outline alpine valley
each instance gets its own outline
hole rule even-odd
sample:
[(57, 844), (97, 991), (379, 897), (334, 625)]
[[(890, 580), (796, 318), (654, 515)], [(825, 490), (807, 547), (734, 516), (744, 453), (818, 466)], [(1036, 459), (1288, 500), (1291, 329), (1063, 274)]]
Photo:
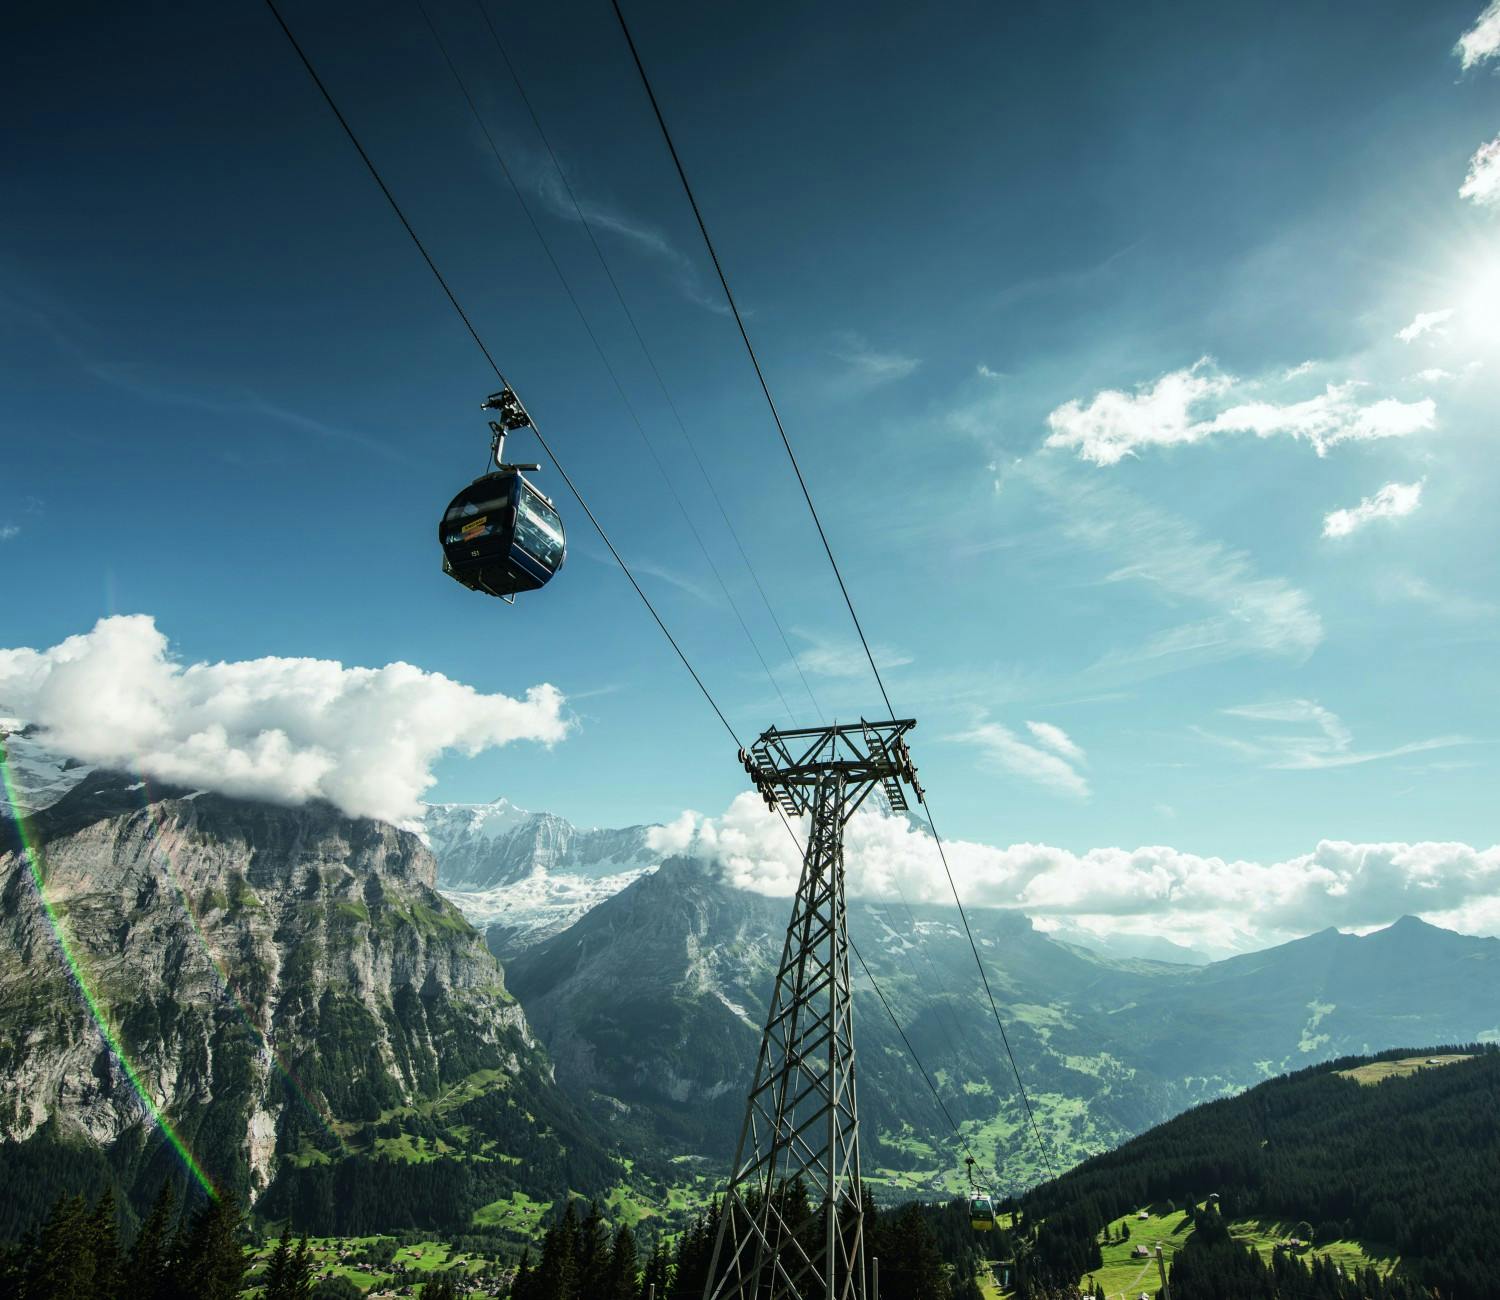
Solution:
[[(736, 889), (705, 862), (656, 854), (649, 826), (591, 831), (505, 803), (431, 806), (420, 831), (342, 815), (320, 803), (296, 808), (160, 786), (56, 761), (20, 732), (7, 738), (15, 798), (30, 814), (0, 823), (0, 1173), (7, 1189), (0, 1230), (9, 1238), (38, 1221), (58, 1194), (117, 1188), (136, 1215), (182, 1166), (160, 1117), (206, 1171), (266, 1215), (324, 1235), (398, 1231), (534, 1233), (540, 1208), (578, 1193), (598, 1198), (625, 1222), (676, 1224), (711, 1194), (729, 1159), (785, 927), (786, 901)], [(1363, 938), (1328, 930), (1267, 950), (1203, 965), (1114, 957), (1045, 935), (1018, 913), (975, 910), (970, 921), (1051, 1161), (1058, 1169), (1110, 1148), (1195, 1105), (1325, 1059), (1407, 1045), (1500, 1039), (1500, 940), (1468, 938), (1408, 918)], [(974, 974), (969, 944), (952, 909), (851, 902), (865, 1175), (880, 1201), (959, 1189), (963, 1167), (946, 1120), (892, 1020), (934, 1072), (931, 1083), (997, 1186), (1020, 1193), (1047, 1173), (1025, 1137), (1015, 1074)]]

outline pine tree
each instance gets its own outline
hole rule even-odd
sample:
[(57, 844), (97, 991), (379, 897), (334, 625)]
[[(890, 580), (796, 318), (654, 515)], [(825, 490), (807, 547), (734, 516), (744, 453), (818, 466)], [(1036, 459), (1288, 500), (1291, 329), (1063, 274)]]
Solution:
[(602, 1215), (596, 1202), (591, 1202), (588, 1213), (579, 1228), (575, 1249), (575, 1291), (570, 1295), (578, 1300), (591, 1300), (605, 1294), (610, 1262), (610, 1241)]
[(239, 1238), (242, 1216), (239, 1204), (230, 1193), (209, 1200), (179, 1234), (174, 1250), (174, 1282), (176, 1293), (186, 1300), (236, 1300), (243, 1283), (247, 1265)]
[(638, 1293), (638, 1300), (667, 1300), (671, 1288), (672, 1278), (670, 1253), (665, 1243), (658, 1241), (648, 1259)]
[(638, 1252), (634, 1236), (623, 1224), (616, 1232), (611, 1248), (601, 1296), (606, 1300), (635, 1300), (639, 1289), (639, 1265)]
[(534, 1277), (529, 1246), (524, 1249), (511, 1287), (510, 1296), (511, 1300), (532, 1300), (534, 1293)]
[(289, 1221), (285, 1226), (260, 1281), (263, 1288), (263, 1300), (287, 1300), (291, 1265), (290, 1226)]
[(169, 1295), (171, 1240), (174, 1200), (171, 1183), (164, 1182), (131, 1250), (123, 1271), (125, 1279), (120, 1293), (130, 1300), (161, 1300)]
[(291, 1260), (289, 1273), (287, 1294), (288, 1300), (309, 1300), (313, 1293), (314, 1263), (310, 1250), (307, 1235), (304, 1233)]
[(94, 1263), (93, 1300), (115, 1300), (120, 1293), (122, 1265), (122, 1253), (119, 1240), (117, 1212), (113, 1189), (107, 1186), (96, 1201), (89, 1223), (90, 1244)]
[(82, 1198), (77, 1196), (58, 1200), (44, 1223), (27, 1268), (23, 1294), (26, 1300), (93, 1300), (94, 1262), (90, 1219)]

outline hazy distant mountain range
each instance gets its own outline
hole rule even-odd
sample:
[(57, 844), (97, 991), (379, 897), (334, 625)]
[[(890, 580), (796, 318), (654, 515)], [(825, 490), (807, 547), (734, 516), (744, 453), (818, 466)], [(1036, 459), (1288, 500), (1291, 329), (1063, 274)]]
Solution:
[[(56, 762), (24, 735), (6, 741), (34, 855), (11, 820), (0, 820), (0, 1178), (28, 1193), (14, 1204), (11, 1228), (71, 1179), (114, 1180), (138, 1201), (179, 1165), (154, 1117), (161, 1114), (213, 1176), (316, 1231), (491, 1223), (516, 1192), (548, 1200), (565, 1188), (601, 1192), (627, 1176), (635, 1183), (717, 1168), (735, 1138), (788, 902), (734, 889), (700, 861), (658, 858), (648, 827), (588, 831), (506, 804), (433, 806), (425, 837), (314, 805), (298, 809), (167, 788)], [(1408, 920), (1361, 939), (1328, 931), (1264, 952), (1199, 966), (1111, 956), (1043, 934), (1016, 913), (975, 910), (971, 920), (1053, 1163), (1107, 1148), (1194, 1103), (1331, 1055), (1413, 1043), (1500, 1038), (1500, 941), (1468, 938)], [(1033, 1181), (1044, 1163), (1023, 1132), (1017, 1089), (954, 911), (855, 902), (850, 931), (949, 1109), (1001, 1185)], [(881, 1193), (958, 1185), (961, 1169), (950, 1130), (862, 974), (855, 991), (865, 1172)], [(443, 891), (486, 927), (489, 950)], [(131, 1066), (127, 1072), (99, 1029), (101, 1019)]]

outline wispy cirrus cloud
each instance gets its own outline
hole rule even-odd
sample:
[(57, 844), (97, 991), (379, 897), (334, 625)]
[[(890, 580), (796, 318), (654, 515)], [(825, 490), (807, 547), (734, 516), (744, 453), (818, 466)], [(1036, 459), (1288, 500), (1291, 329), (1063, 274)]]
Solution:
[[(870, 673), (870, 663), (860, 643), (855, 638), (831, 638), (793, 627), (792, 634), (805, 643), (805, 647), (797, 651), (797, 659), (803, 672), (827, 678), (854, 678)], [(888, 645), (874, 643), (870, 649), (877, 664), (882, 670), (910, 665), (914, 661), (911, 656)]]
[(1253, 735), (1225, 734), (1199, 728), (1198, 734), (1260, 765), (1271, 769), (1308, 771), (1350, 766), (1470, 743), (1469, 738), (1457, 734), (1432, 737), (1380, 750), (1360, 750), (1355, 747), (1353, 734), (1336, 713), (1309, 699), (1295, 698), (1229, 707), (1219, 711), (1226, 717), (1248, 722), (1274, 725), (1275, 730), (1262, 730)]
[(1050, 723), (1028, 720), (1025, 725), (1039, 743), (1071, 762), (1082, 763), (1086, 760), (1084, 752), (1062, 728)]
[(1480, 14), (1472, 27), (1460, 37), (1453, 51), (1460, 56), (1462, 68), (1466, 71), (1500, 55), (1500, 0), (1493, 0)]
[(554, 215), (612, 237), (624, 245), (664, 266), (683, 295), (700, 307), (726, 316), (730, 311), (720, 292), (706, 287), (696, 262), (672, 242), (661, 229), (617, 206), (577, 194), (577, 187), (565, 182), (555, 168), (538, 166), (533, 171), (533, 184), (546, 206)]
[(1431, 398), (1408, 402), (1390, 398), (1362, 402), (1360, 382), (1328, 383), (1322, 393), (1296, 401), (1277, 400), (1278, 395), (1260, 396), (1288, 380), (1245, 381), (1222, 371), (1207, 355), (1188, 367), (1165, 374), (1130, 391), (1107, 388), (1086, 402), (1075, 398), (1050, 412), (1045, 447), (1073, 449), (1080, 458), (1101, 466), (1113, 465), (1144, 447), (1198, 444), (1218, 434), (1250, 433), (1260, 438), (1287, 436), (1309, 442), (1320, 457), (1340, 443), (1407, 436), (1435, 427), (1437, 409)]
[(1424, 480), (1406, 484), (1393, 482), (1383, 486), (1374, 494), (1364, 497), (1357, 506), (1335, 510), (1325, 516), (1322, 537), (1332, 539), (1346, 538), (1375, 520), (1402, 518), (1411, 514), (1420, 506)]
[(1260, 574), (1248, 553), (1202, 537), (1191, 524), (1092, 474), (1078, 474), (1034, 458), (1015, 472), (1037, 490), (1056, 516), (1060, 536), (1069, 543), (1108, 557), (1113, 566), (1101, 579), (1106, 583), (1139, 583), (1156, 594), (1167, 610), (1193, 609), (1197, 615), (1105, 654), (1093, 665), (1092, 674), (1128, 680), (1248, 655), (1303, 659), (1322, 642), (1324, 625), (1308, 594), (1282, 577)]
[(1087, 798), (1090, 793), (1089, 785), (1078, 769), (1084, 760), (1083, 751), (1059, 728), (1051, 724), (1030, 722), (1026, 724), (1037, 744), (1028, 742), (1011, 729), (998, 723), (985, 722), (947, 738), (952, 741), (975, 746), (989, 766), (1072, 797)]
[(1480, 207), (1500, 208), (1500, 136), (1479, 147), (1471, 159), (1466, 177), (1459, 191), (1460, 198), (1466, 198)]
[(850, 332), (840, 336), (831, 356), (843, 366), (843, 372), (832, 381), (834, 387), (849, 392), (867, 391), (908, 377), (920, 367), (922, 360), (891, 351), (885, 351), (871, 347), (861, 335)]

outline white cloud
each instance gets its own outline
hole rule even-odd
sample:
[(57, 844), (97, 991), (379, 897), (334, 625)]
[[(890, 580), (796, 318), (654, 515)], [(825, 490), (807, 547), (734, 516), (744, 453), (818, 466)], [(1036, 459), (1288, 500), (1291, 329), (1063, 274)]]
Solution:
[(1448, 617), (1459, 619), (1495, 618), (1500, 612), (1495, 603), (1463, 593), (1437, 587), (1423, 578), (1410, 573), (1383, 573), (1378, 590), (1382, 597), (1412, 600), (1425, 605)]
[(1443, 326), (1455, 314), (1452, 307), (1426, 312), (1419, 312), (1409, 324), (1397, 332), (1394, 337), (1404, 343), (1410, 343), (1427, 333), (1432, 332), (1438, 335), (1445, 333)]
[(1282, 578), (1258, 573), (1249, 554), (1201, 537), (1190, 524), (1143, 502), (1129, 492), (1097, 476), (1065, 472), (1036, 460), (1023, 469), (1027, 480), (1044, 493), (1058, 513), (1060, 534), (1068, 541), (1105, 555), (1114, 566), (1104, 581), (1143, 583), (1179, 618), (1185, 606), (1193, 616), (1152, 635), (1143, 642), (1113, 650), (1101, 658), (1095, 669), (1115, 676), (1138, 677), (1249, 654), (1303, 658), (1323, 640), (1322, 620), (1306, 593)]
[(1412, 514), (1420, 505), (1424, 479), (1410, 484), (1388, 483), (1372, 495), (1364, 497), (1357, 506), (1335, 510), (1325, 516), (1322, 536), (1334, 539), (1347, 537), (1375, 520), (1400, 518)]
[(1027, 721), (1026, 725), (1036, 739), (1045, 747), (1074, 762), (1085, 762), (1085, 753), (1061, 727), (1045, 722)]
[[(853, 678), (870, 673), (870, 659), (857, 639), (831, 640), (794, 628), (793, 633), (808, 644), (797, 653), (797, 662), (803, 672), (829, 678)], [(882, 670), (909, 665), (914, 661), (911, 657), (883, 644), (877, 643), (871, 647), (876, 662)]]
[(557, 216), (574, 223), (585, 222), (591, 229), (611, 235), (638, 252), (660, 261), (670, 270), (684, 296), (698, 305), (718, 314), (729, 315), (729, 309), (718, 289), (705, 291), (696, 264), (659, 229), (618, 208), (577, 194), (575, 187), (572, 194), (555, 168), (549, 166), (535, 170), (534, 181), (537, 191), (545, 203)]
[[(1408, 912), (1474, 932), (1500, 932), (1500, 846), (1482, 850), (1460, 843), (1354, 843), (1324, 840), (1311, 852), (1270, 864), (1189, 853), (1168, 846), (1102, 847), (1078, 853), (1048, 845), (1022, 843), (1000, 848), (974, 842), (946, 840), (948, 861), (965, 905), (1013, 909), (1040, 918), (1067, 917), (1100, 933), (1150, 933), (1221, 951), (1277, 941), (1332, 925), (1352, 929), (1385, 925)], [(733, 885), (777, 897), (793, 893), (800, 870), (799, 851), (778, 819), (749, 793), (739, 796), (720, 819), (689, 814), (652, 834), (658, 851), (691, 854), (718, 865)], [(864, 810), (846, 828), (845, 854), (850, 896), (942, 904), (952, 897), (931, 837), (903, 817)]]
[(1306, 771), (1345, 767), (1470, 743), (1467, 737), (1453, 735), (1434, 737), (1375, 751), (1355, 749), (1353, 733), (1337, 714), (1312, 700), (1297, 698), (1224, 708), (1221, 712), (1226, 716), (1258, 723), (1273, 724), (1278, 729), (1258, 733), (1252, 737), (1226, 736), (1200, 730), (1200, 734), (1269, 769)]
[(182, 665), (171, 659), (166, 639), (147, 615), (102, 618), (88, 634), (74, 636), (47, 650), (0, 649), (0, 697), (8, 709), (42, 728), (41, 738), (49, 747), (89, 763), (132, 769), (160, 780), (289, 804), (324, 798), (349, 814), (403, 821), (418, 816), (422, 794), (433, 782), (432, 765), (446, 749), (471, 754), (522, 739), (554, 744), (569, 731), (561, 693), (548, 684), (531, 687), (523, 699), (486, 693), (399, 661), (378, 669), (348, 668), (335, 661), (288, 657)]
[(1456, 377), (1452, 372), (1439, 367), (1433, 367), (1417, 372), (1414, 378), (1428, 384), (1447, 381)]
[(1455, 48), (1455, 53), (1460, 55), (1463, 70), (1467, 70), (1500, 54), (1500, 0), (1492, 0), (1475, 21), (1475, 25), (1461, 36)]
[(1500, 136), (1481, 146), (1472, 157), (1465, 180), (1459, 191), (1460, 197), (1468, 199), (1481, 206), (1500, 207)]
[(836, 382), (837, 387), (858, 391), (863, 391), (906, 378), (918, 369), (921, 364), (920, 359), (892, 352), (884, 352), (871, 347), (860, 335), (848, 333), (841, 336), (839, 344), (832, 354), (847, 370)]
[(21, 530), (20, 526), (12, 524), (0, 525), (0, 541), (8, 541), (18, 536)]
[(1061, 729), (1048, 724), (1026, 723), (1041, 745), (1033, 745), (1023, 740), (1007, 727), (994, 723), (984, 723), (949, 739), (978, 746), (990, 765), (1008, 773), (1075, 797), (1086, 798), (1090, 792), (1087, 782), (1077, 770), (1075, 765), (1083, 760), (1083, 754)]
[(1171, 372), (1131, 393), (1118, 390), (1101, 390), (1085, 407), (1077, 398), (1053, 410), (1048, 417), (1047, 447), (1077, 447), (1079, 456), (1100, 465), (1113, 465), (1142, 445), (1167, 445), (1197, 441), (1203, 434), (1196, 432), (1191, 413), (1200, 403), (1227, 393), (1235, 381), (1230, 377), (1217, 373), (1207, 357), (1187, 369)]
[(1103, 389), (1086, 404), (1075, 398), (1049, 413), (1046, 446), (1075, 449), (1080, 458), (1101, 466), (1114, 465), (1141, 447), (1195, 444), (1219, 433), (1252, 433), (1261, 438), (1284, 435), (1309, 441), (1320, 456), (1339, 443), (1410, 435), (1434, 427), (1436, 408), (1431, 398), (1409, 403), (1390, 398), (1362, 404), (1357, 395), (1362, 385), (1354, 381), (1328, 384), (1322, 394), (1290, 403), (1258, 398), (1226, 406), (1235, 397), (1247, 397), (1264, 386), (1221, 373), (1211, 359), (1205, 356), (1188, 368), (1172, 372), (1131, 392)]

